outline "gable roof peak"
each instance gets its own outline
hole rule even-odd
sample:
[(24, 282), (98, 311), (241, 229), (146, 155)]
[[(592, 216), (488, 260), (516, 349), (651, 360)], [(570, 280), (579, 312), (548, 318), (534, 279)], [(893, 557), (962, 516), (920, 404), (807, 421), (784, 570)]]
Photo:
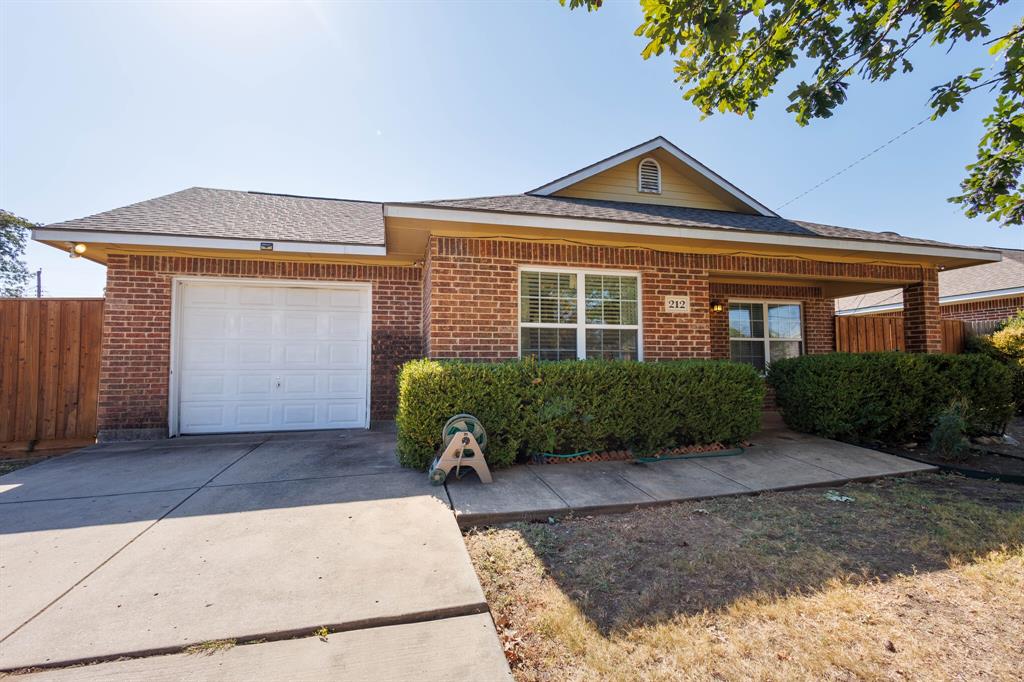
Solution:
[(685, 166), (691, 169), (732, 196), (758, 214), (765, 216), (778, 217), (776, 213), (681, 149), (663, 136), (658, 136), (587, 166), (525, 193), (529, 195), (548, 196), (617, 165), (660, 149), (672, 156)]

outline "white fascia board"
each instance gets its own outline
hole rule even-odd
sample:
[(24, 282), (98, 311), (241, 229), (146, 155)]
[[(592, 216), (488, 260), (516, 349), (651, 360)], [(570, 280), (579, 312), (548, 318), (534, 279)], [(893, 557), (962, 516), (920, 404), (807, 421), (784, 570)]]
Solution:
[(957, 258), (997, 262), (1001, 260), (1001, 253), (962, 247), (935, 246), (822, 237), (807, 237), (754, 231), (658, 225), (654, 224), (598, 220), (470, 210), (416, 205), (385, 204), (385, 217), (415, 219), (549, 229), (715, 241), (822, 249), (827, 249), (935, 257)]
[[(946, 296), (938, 298), (940, 305), (948, 305), (957, 303), (988, 300), (1007, 297), (1020, 296), (1024, 295), (1024, 286), (1005, 289)], [(899, 310), (904, 306), (900, 303), (873, 306), (837, 311), (836, 315), (843, 316), (869, 314)]]
[(753, 198), (663, 137), (657, 137), (643, 144), (627, 150), (526, 193), (547, 196), (624, 162), (648, 153), (656, 149), (662, 149), (675, 157), (682, 163), (713, 183), (750, 208), (765, 216), (778, 217), (776, 213)]
[(949, 304), (963, 302), (983, 300), (1013, 296), (1024, 295), (1024, 287), (1014, 287), (1005, 289), (980, 292), (973, 292), (965, 294), (955, 295), (940, 297), (940, 304)]
[(273, 244), (273, 253), (311, 253), (318, 254), (386, 256), (386, 247), (382, 245), (358, 245), (281, 241), (269, 239), (260, 240), (196, 237), (131, 233), (90, 231), (80, 231), (44, 228), (32, 229), (32, 238), (37, 241), (60, 241), (88, 243), (105, 243), (134, 246), (156, 246), (178, 248), (195, 248), (261, 252), (261, 243), (269, 242)]

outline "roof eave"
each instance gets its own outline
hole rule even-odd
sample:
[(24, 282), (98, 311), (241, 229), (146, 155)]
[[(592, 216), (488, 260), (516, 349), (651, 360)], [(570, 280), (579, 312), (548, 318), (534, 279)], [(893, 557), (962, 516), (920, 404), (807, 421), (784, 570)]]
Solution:
[(655, 223), (620, 221), (597, 218), (579, 218), (515, 212), (446, 207), (424, 204), (400, 203), (388, 203), (384, 205), (384, 217), (421, 219), (442, 221), (610, 233), (704, 240), (725, 241), (754, 244), (789, 245), (797, 247), (900, 254), (974, 261), (978, 264), (1001, 261), (1001, 253), (997, 250), (951, 245), (912, 244), (879, 240), (847, 239), (836, 237), (794, 235), (748, 230), (668, 225)]
[(385, 243), (374, 244), (336, 243), (294, 241), (270, 239), (242, 239), (130, 232), (63, 229), (50, 227), (32, 229), (32, 239), (39, 242), (100, 243), (128, 246), (190, 248), (242, 251), (338, 255), (387, 256)]

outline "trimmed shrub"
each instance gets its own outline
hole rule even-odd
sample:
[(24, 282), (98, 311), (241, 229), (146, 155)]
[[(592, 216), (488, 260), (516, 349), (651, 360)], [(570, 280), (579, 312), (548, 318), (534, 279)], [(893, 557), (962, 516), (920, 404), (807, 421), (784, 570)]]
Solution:
[(999, 363), (981, 355), (940, 355), (888, 352), (859, 354), (839, 353), (805, 356), (773, 362), (767, 380), (776, 389), (776, 398), (786, 424), (796, 430), (849, 441), (899, 443), (929, 434), (940, 413), (956, 400), (963, 401), (966, 428), (969, 434), (1001, 433), (1012, 414), (1011, 372)]
[(518, 458), (541, 452), (564, 453), (626, 449), (642, 452), (695, 443), (737, 443), (758, 430), (765, 388), (763, 380), (751, 366), (723, 361), (681, 361), (650, 363), (600, 360), (549, 362), (526, 360), (499, 363), (419, 360), (406, 363), (400, 371), (397, 421), (400, 462), (407, 467), (425, 468), (441, 446), (441, 428), (450, 416), (467, 411), (480, 419), (488, 431), (487, 461), (493, 466), (508, 466)]
[(1011, 385), (1017, 412), (1024, 413), (1024, 311), (1020, 311), (1001, 324), (997, 330), (990, 335), (973, 335), (968, 338), (967, 353), (976, 353), (988, 356), (1004, 364), (1012, 370), (1013, 374)]

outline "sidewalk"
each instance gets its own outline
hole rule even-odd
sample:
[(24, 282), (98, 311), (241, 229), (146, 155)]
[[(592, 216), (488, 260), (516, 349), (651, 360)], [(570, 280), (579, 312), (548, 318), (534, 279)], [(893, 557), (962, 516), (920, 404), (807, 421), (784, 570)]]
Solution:
[(445, 484), (460, 528), (518, 520), (541, 520), (570, 513), (611, 513), (639, 507), (686, 500), (815, 486), (837, 486), (852, 481), (935, 470), (937, 468), (880, 452), (775, 427), (754, 435), (751, 446), (741, 455), (666, 461), (648, 464), (615, 462), (521, 465), (494, 472), (494, 484), (482, 485), (474, 475)]

